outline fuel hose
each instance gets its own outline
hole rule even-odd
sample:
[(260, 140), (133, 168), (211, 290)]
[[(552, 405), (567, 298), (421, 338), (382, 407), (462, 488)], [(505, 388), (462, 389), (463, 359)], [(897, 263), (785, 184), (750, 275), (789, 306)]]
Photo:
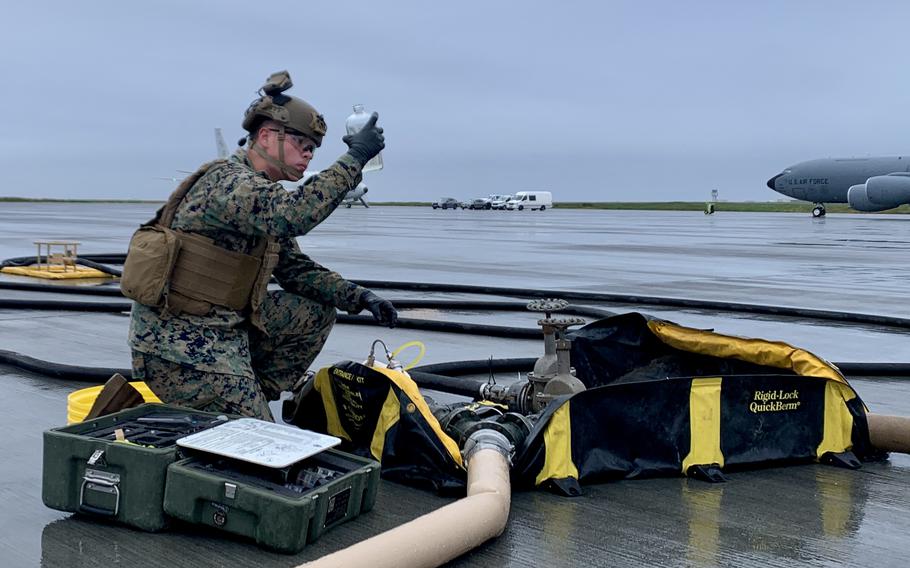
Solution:
[[(747, 313), (785, 318), (832, 321), (844, 324), (861, 324), (910, 330), (910, 319), (884, 315), (793, 307), (668, 297), (622, 294), (581, 292), (569, 290), (518, 288), (412, 282), (364, 280), (356, 280), (355, 283), (367, 288), (438, 293), (451, 293), (522, 298), (556, 298), (591, 303), (653, 306), (727, 313)], [(122, 296), (118, 288), (111, 286), (46, 285), (15, 281), (1, 281), (0, 289), (91, 295)]]
[[(753, 313), (786, 317), (829, 320), (845, 323), (910, 329), (910, 319), (879, 315), (775, 306), (634, 295), (579, 292), (568, 290), (512, 288), (447, 284), (363, 280), (356, 283), (369, 288), (441, 293), (455, 293), (506, 297), (557, 298), (595, 303), (639, 304), (705, 310)], [(493, 359), (449, 362), (415, 367), (410, 372), (420, 386), (474, 397), (483, 382), (463, 376), (512, 372), (528, 372), (536, 359)], [(540, 329), (415, 318), (400, 318), (398, 328), (516, 339), (538, 340), (542, 335)], [(0, 350), (0, 362), (51, 377), (94, 382), (104, 381), (116, 371), (128, 377), (130, 370), (76, 366), (44, 361), (9, 351)], [(0, 309), (110, 313), (127, 313), (131, 307), (130, 301), (88, 301), (0, 299)], [(394, 299), (398, 309), (458, 312), (524, 311), (527, 303), (520, 301)], [(5, 289), (62, 294), (97, 295), (123, 298), (118, 287), (104, 285), (56, 285), (2, 280), (0, 289)], [(835, 364), (847, 377), (910, 377), (910, 363), (844, 362)], [(604, 309), (582, 306), (570, 306), (555, 313), (601, 319), (615, 314)], [(372, 317), (339, 313), (336, 322), (349, 325), (378, 325)], [(83, 255), (78, 259), (94, 263), (123, 263), (124, 254)], [(34, 261), (35, 257), (21, 257), (4, 261), (0, 265), (7, 266)]]

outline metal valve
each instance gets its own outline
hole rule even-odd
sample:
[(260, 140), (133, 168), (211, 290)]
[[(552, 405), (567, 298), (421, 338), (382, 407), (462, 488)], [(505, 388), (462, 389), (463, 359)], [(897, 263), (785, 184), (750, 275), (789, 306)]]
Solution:
[(544, 311), (546, 315), (545, 319), (537, 320), (543, 331), (545, 352), (536, 362), (533, 371), (527, 375), (530, 387), (527, 391), (530, 399), (527, 404), (534, 413), (541, 410), (556, 396), (571, 394), (585, 390), (585, 386), (575, 376), (575, 371), (570, 364), (570, 350), (571, 342), (565, 337), (569, 326), (586, 324), (585, 320), (577, 317), (552, 318), (551, 312), (565, 309), (570, 305), (567, 301), (560, 299), (547, 299), (530, 302), (527, 308), (533, 311)]
[(550, 318), (550, 312), (557, 312), (563, 310), (569, 306), (569, 302), (561, 299), (539, 299), (530, 301), (526, 306), (529, 311), (546, 312), (546, 317)]
[(543, 299), (529, 302), (526, 307), (531, 311), (545, 312), (545, 318), (538, 320), (544, 335), (544, 355), (536, 360), (533, 372), (528, 373), (527, 381), (521, 381), (507, 385), (498, 385), (492, 380), (481, 387), (481, 398), (507, 404), (511, 410), (526, 414), (534, 414), (545, 408), (550, 401), (559, 396), (572, 394), (586, 390), (584, 384), (575, 377), (575, 371), (570, 364), (570, 349), (571, 343), (566, 337), (566, 331), (570, 326), (586, 324), (585, 320), (577, 317), (552, 318), (550, 313), (563, 310), (570, 306), (567, 301), (560, 299)]

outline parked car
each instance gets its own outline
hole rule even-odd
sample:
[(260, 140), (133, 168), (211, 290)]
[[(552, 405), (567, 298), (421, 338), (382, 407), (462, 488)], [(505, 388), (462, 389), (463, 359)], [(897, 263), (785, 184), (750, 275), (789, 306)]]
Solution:
[(450, 209), (465, 208), (465, 204), (464, 204), (453, 198), (449, 197), (445, 197), (436, 202), (432, 204), (433, 209), (441, 208), (442, 209)]
[(468, 209), (477, 210), (491, 209), (490, 200), (487, 198), (478, 198), (472, 200), (468, 205)]
[(496, 195), (495, 198), (491, 195), (491, 208), (495, 210), (500, 210), (505, 209), (506, 203), (514, 196), (510, 195)]
[(516, 209), (520, 211), (526, 209), (543, 211), (552, 206), (552, 194), (548, 191), (525, 191), (516, 193), (513, 198), (506, 203), (506, 209), (511, 210)]

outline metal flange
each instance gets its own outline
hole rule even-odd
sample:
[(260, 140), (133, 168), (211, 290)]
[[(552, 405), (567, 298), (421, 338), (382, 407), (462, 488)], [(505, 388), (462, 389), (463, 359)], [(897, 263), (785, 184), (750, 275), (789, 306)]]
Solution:
[(538, 320), (538, 325), (545, 325), (560, 328), (567, 328), (574, 325), (583, 325), (587, 323), (583, 318), (575, 317), (567, 317), (563, 318), (551, 318)]

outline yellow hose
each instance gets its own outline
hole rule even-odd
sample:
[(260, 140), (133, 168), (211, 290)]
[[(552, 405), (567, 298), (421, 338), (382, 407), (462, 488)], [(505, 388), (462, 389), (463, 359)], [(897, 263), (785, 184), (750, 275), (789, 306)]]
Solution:
[(391, 353), (393, 358), (397, 358), (398, 354), (407, 348), (415, 346), (419, 348), (419, 353), (410, 363), (403, 367), (404, 371), (410, 369), (419, 363), (426, 353), (426, 347), (421, 341), (415, 340), (404, 343)]

